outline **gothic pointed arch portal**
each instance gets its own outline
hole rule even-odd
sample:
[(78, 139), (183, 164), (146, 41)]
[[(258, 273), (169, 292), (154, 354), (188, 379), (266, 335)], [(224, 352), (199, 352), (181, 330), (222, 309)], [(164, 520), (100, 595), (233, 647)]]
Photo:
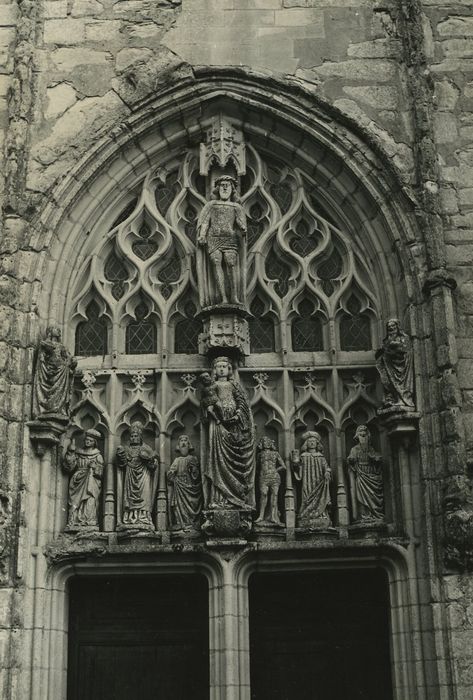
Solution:
[[(249, 698), (248, 629), (246, 594), (237, 591), (248, 582), (240, 564), (240, 552), (255, 567), (296, 571), (305, 567), (369, 568), (379, 561), (390, 581), (394, 699), (412, 696), (425, 684), (422, 665), (426, 635), (419, 634), (414, 611), (424, 593), (417, 552), (412, 549), (412, 471), (419, 468), (410, 445), (399, 456), (376, 415), (381, 398), (374, 351), (380, 346), (387, 318), (400, 318), (413, 335), (420, 329), (415, 307), (423, 302), (419, 284), (426, 264), (408, 193), (386, 158), (320, 102), (287, 85), (277, 97), (263, 79), (218, 75), (177, 86), (138, 105), (126, 124), (118, 125), (55, 191), (53, 203), (41, 213), (41, 225), (52, 234), (40, 273), (43, 283), (38, 305), (44, 325), (60, 325), (66, 345), (78, 358), (72, 409), (72, 424), (65, 437), (66, 442), (82, 429), (99, 431), (105, 466), (96, 537), (80, 543), (63, 538), (65, 482), (59, 471), (51, 484), (53, 498), (35, 506), (54, 512), (54, 525), (49, 529), (50, 561), (48, 599), (51, 638), (68, 625), (59, 602), (68, 591), (60, 560), (87, 556), (86, 573), (133, 571), (146, 572), (151, 554), (157, 561), (150, 568), (177, 571), (198, 566), (211, 569), (211, 636), (216, 653), (210, 657), (213, 697)], [(278, 522), (256, 526), (248, 540), (219, 547), (200, 533), (181, 534), (172, 507), (172, 483), (165, 477), (175, 458), (180, 436), (186, 433), (203, 468), (206, 458), (197, 387), (197, 374), (208, 369), (208, 330), (199, 314), (205, 305), (197, 243), (198, 221), (214, 186), (200, 151), (212, 131), (219, 134), (221, 149), (237, 147), (220, 136), (232, 131), (246, 151), (219, 172), (234, 177), (247, 222), (246, 247), (242, 261), (240, 300), (247, 302), (249, 338), (242, 337), (237, 372), (248, 397), (258, 440), (271, 438), (285, 466), (274, 507)], [(162, 465), (150, 477), (149, 533), (132, 543), (123, 536), (126, 478), (117, 466), (117, 449), (126, 443), (139, 420), (144, 441)], [(359, 424), (368, 424), (375, 450), (383, 455), (383, 518), (366, 529), (358, 525), (346, 461)], [(302, 517), (305, 482), (297, 480), (291, 456), (308, 442), (307, 433), (316, 434), (330, 474), (322, 529)], [(49, 682), (50, 698), (64, 697), (64, 675), (53, 669)], [(427, 400), (424, 386), (416, 386), (418, 405)], [(258, 548), (267, 546), (273, 553), (258, 560)], [(426, 351), (416, 345), (416, 362), (422, 362)], [(257, 503), (265, 485), (255, 481)], [(219, 590), (234, 591), (220, 601)], [(227, 640), (240, 639), (237, 651)], [(224, 631), (215, 631), (219, 619)]]

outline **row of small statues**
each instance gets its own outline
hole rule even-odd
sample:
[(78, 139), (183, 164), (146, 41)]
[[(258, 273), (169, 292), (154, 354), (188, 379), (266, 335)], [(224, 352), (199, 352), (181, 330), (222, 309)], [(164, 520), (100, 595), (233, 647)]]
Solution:
[[(138, 421), (131, 426), (128, 446), (117, 447), (116, 464), (123, 475), (123, 497), (120, 530), (154, 530), (152, 515), (155, 498), (155, 473), (159, 465), (158, 455), (143, 442), (143, 428)], [(63, 469), (70, 474), (68, 532), (98, 530), (99, 510), (104, 464), (98, 445), (100, 433), (94, 430), (84, 431), (82, 448), (77, 448), (72, 441), (63, 458)], [(316, 431), (308, 431), (302, 436), (303, 442), (300, 450), (292, 450), (290, 460), (295, 478), (301, 483), (300, 497), (297, 512), (297, 525), (304, 530), (331, 527), (331, 469), (324, 455), (321, 437)], [(198, 531), (202, 523), (203, 511), (211, 506), (211, 485), (202, 480), (199, 462), (190, 439), (186, 434), (179, 436), (176, 447), (177, 455), (166, 474), (169, 487), (169, 512), (172, 529), (176, 531)], [(366, 425), (359, 425), (355, 434), (355, 444), (347, 458), (352, 504), (353, 520), (366, 523), (382, 523), (384, 518), (384, 489), (381, 457), (371, 445), (371, 435)], [(262, 527), (283, 527), (278, 504), (281, 484), (281, 475), (287, 468), (272, 439), (265, 436), (258, 441), (256, 458), (259, 499), (255, 524)]]

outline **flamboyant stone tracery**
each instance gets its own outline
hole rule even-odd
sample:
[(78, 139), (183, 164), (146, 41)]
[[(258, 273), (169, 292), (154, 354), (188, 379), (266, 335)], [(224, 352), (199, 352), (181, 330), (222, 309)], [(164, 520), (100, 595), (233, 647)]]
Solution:
[[(151, 170), (105, 236), (97, 232), (70, 282), (67, 297), (75, 335), (75, 350), (79, 361), (69, 435), (88, 429), (101, 436), (106, 466), (102, 528), (106, 531), (135, 532), (169, 531), (182, 537), (203, 531), (209, 537), (245, 535), (254, 532), (327, 532), (356, 523), (384, 526), (385, 516), (394, 517), (395, 500), (384, 475), (358, 459), (360, 427), (367, 425), (377, 447), (385, 444), (377, 420), (378, 397), (374, 354), (380, 317), (379, 293), (361, 246), (319, 208), (316, 187), (299, 167), (289, 166), (253, 146), (224, 116), (218, 115), (199, 150), (190, 147), (183, 157)], [(391, 413), (404, 402), (413, 410), (409, 340), (396, 321), (376, 357)], [(359, 494), (368, 490), (368, 507)]]

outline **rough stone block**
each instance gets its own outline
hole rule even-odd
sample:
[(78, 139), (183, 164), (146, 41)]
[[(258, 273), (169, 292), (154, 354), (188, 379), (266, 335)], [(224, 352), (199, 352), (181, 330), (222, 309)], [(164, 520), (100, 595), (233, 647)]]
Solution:
[(110, 57), (109, 52), (88, 49), (84, 48), (61, 48), (52, 52), (51, 57), (54, 64), (59, 71), (69, 72), (77, 66), (84, 65), (93, 65), (98, 66), (106, 64)]
[(44, 24), (44, 41), (46, 44), (69, 45), (82, 43), (85, 39), (85, 25), (82, 19), (65, 18), (67, 19), (56, 19), (46, 20)]
[(68, 109), (77, 99), (76, 92), (72, 86), (66, 83), (61, 83), (47, 90), (48, 104), (45, 113), (45, 118), (52, 118), (60, 115)]
[(447, 79), (435, 82), (435, 98), (437, 109), (441, 111), (452, 111), (456, 105), (460, 95), (460, 90), (455, 84)]
[(438, 23), (436, 29), (439, 35), (444, 36), (473, 36), (473, 16), (457, 16), (455, 17), (450, 17), (447, 19)]
[(457, 140), (458, 136), (457, 124), (457, 120), (454, 114), (443, 112), (434, 115), (434, 131), (436, 140), (438, 144), (450, 143)]
[(154, 54), (149, 48), (128, 48), (120, 51), (116, 57), (116, 70), (119, 72), (131, 65), (135, 63), (144, 62), (150, 58)]
[(104, 7), (102, 3), (97, 0), (74, 0), (71, 12), (72, 17), (79, 17), (89, 15), (99, 15), (104, 11)]
[(450, 59), (460, 58), (467, 59), (465, 58), (471, 59), (473, 56), (473, 39), (452, 39), (443, 41), (441, 45), (446, 57)]
[(304, 26), (312, 24), (323, 24), (324, 20), (323, 12), (319, 10), (295, 8), (295, 9), (282, 10), (275, 13), (275, 24), (278, 26)]
[(67, 7), (68, 5), (67, 0), (47, 0), (44, 4), (44, 14), (45, 18), (63, 18), (67, 17)]
[(107, 42), (116, 41), (120, 39), (120, 31), (122, 24), (120, 20), (99, 20), (93, 22), (87, 23), (85, 30), (86, 38), (88, 41), (101, 42), (104, 44)]

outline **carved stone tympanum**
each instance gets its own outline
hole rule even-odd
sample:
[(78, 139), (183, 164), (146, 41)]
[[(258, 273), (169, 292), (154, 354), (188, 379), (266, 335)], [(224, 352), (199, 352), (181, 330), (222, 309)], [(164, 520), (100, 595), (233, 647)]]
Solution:
[(77, 449), (74, 442), (69, 445), (63, 458), (62, 465), (64, 471), (70, 475), (68, 504), (69, 508), (66, 531), (72, 532), (81, 531), (94, 531), (99, 530), (98, 521), (98, 515), (104, 465), (104, 460), (97, 446), (97, 440), (101, 437), (99, 431), (89, 430), (83, 433), (83, 447)]
[(409, 336), (402, 330), (398, 319), (390, 319), (386, 324), (386, 336), (381, 347), (376, 354), (377, 365), (384, 391), (384, 402), (380, 412), (413, 411), (415, 407), (413, 397), (413, 369), (412, 346)]
[(384, 521), (384, 497), (382, 463), (382, 458), (371, 445), (371, 437), (370, 432), (366, 425), (359, 425), (354, 436), (357, 443), (351, 450), (347, 460), (349, 469), (353, 517), (355, 521), (363, 522)]
[(301, 500), (298, 511), (298, 526), (303, 529), (317, 529), (331, 526), (330, 510), (331, 502), (330, 489), (331, 469), (324, 455), (321, 437), (316, 431), (308, 431), (302, 435), (303, 443), (300, 450), (293, 450), (291, 457), (295, 478), (302, 482)]
[(259, 494), (260, 500), (258, 517), (255, 522), (261, 525), (272, 525), (283, 526), (278, 509), (278, 496), (281, 483), (281, 479), (280, 472), (286, 471), (286, 466), (278, 452), (274, 440), (264, 436), (259, 442), (257, 448), (257, 463), (259, 487)]
[(154, 529), (152, 518), (154, 487), (154, 475), (159, 463), (157, 454), (148, 446), (143, 443), (143, 428), (141, 423), (137, 421), (131, 425), (128, 447), (118, 446), (117, 451), (117, 462), (119, 469), (123, 470), (123, 508), (121, 529), (139, 529), (150, 530)]
[(233, 367), (228, 357), (217, 357), (212, 364), (212, 377), (210, 382), (205, 376), (206, 385), (202, 397), (202, 410), (205, 420), (205, 461), (203, 465), (205, 507), (207, 511), (242, 511), (251, 512), (254, 508), (254, 481), (255, 475), (254, 452), (254, 426), (247, 396), (240, 383), (233, 379)]
[(197, 530), (199, 526), (203, 502), (201, 478), (198, 458), (193, 454), (194, 448), (191, 441), (187, 435), (181, 435), (178, 440), (176, 448), (178, 455), (173, 461), (167, 474), (167, 478), (170, 485), (170, 504), (171, 524), (173, 529), (180, 531)]
[(199, 217), (197, 241), (204, 253), (198, 258), (199, 288), (202, 308), (223, 304), (240, 305), (245, 303), (245, 272), (246, 260), (244, 239), (246, 232), (246, 214), (238, 200), (236, 180), (227, 174), (215, 179), (215, 187), (212, 200), (205, 205)]

